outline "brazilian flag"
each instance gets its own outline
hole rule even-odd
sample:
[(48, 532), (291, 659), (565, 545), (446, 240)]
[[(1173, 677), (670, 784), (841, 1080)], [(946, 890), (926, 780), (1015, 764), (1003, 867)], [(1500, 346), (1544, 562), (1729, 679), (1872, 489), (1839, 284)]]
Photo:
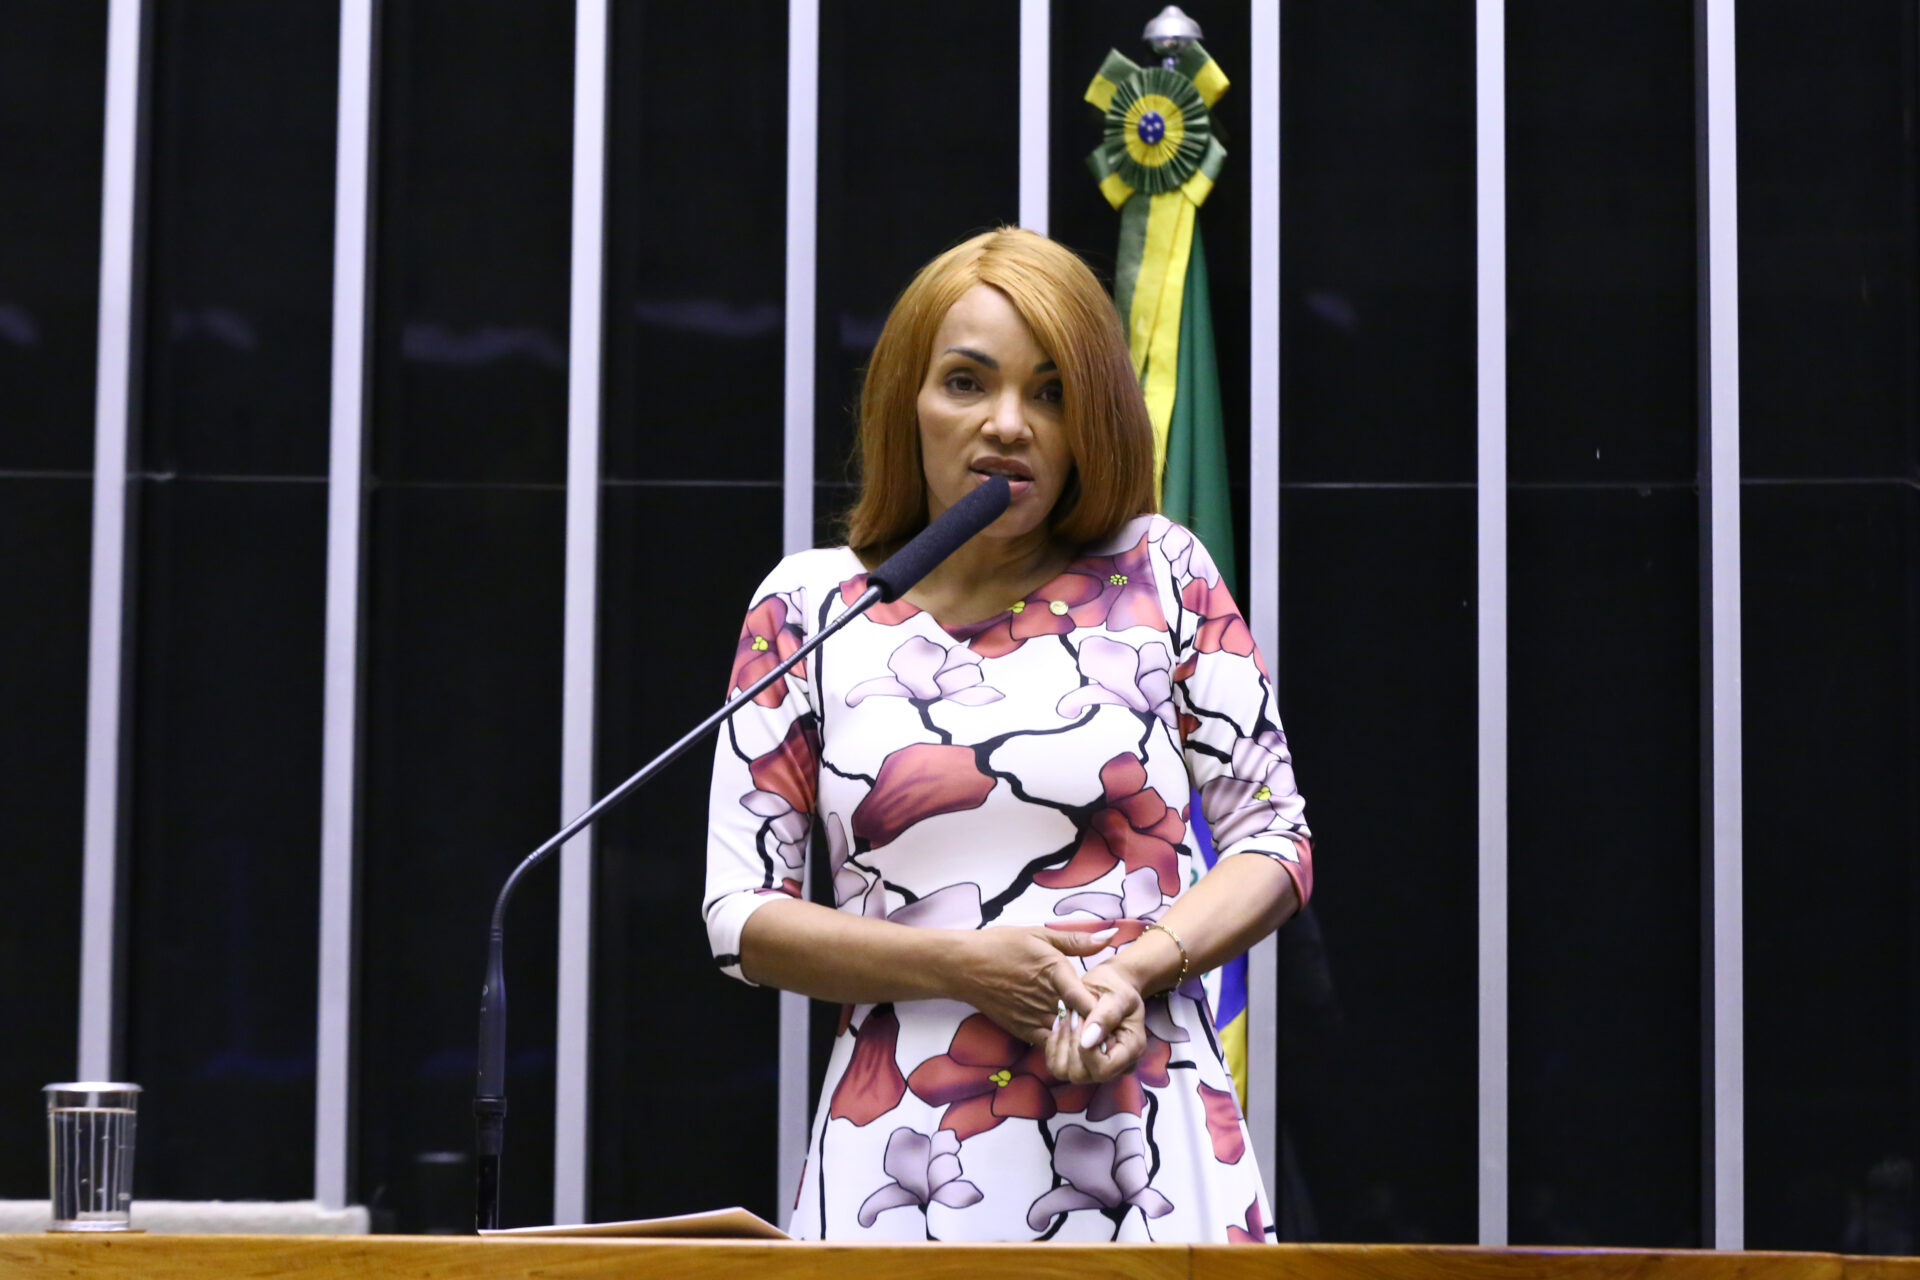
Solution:
[[(1111, 51), (1087, 90), (1086, 99), (1104, 113), (1104, 138), (1087, 162), (1102, 192), (1122, 217), (1114, 296), (1128, 333), (1135, 373), (1141, 380), (1155, 437), (1155, 479), (1162, 513), (1196, 532), (1237, 596), (1230, 494), (1204, 248), (1196, 217), (1227, 156), (1211, 128), (1210, 109), (1228, 86), (1226, 75), (1198, 43), (1187, 45), (1170, 67), (1142, 67)], [(1227, 1062), (1234, 1077), (1243, 1114), (1247, 1105), (1247, 961), (1244, 956), (1208, 976), (1207, 987)], [(1218, 860), (1204, 817), (1195, 804), (1191, 819), (1204, 868)]]

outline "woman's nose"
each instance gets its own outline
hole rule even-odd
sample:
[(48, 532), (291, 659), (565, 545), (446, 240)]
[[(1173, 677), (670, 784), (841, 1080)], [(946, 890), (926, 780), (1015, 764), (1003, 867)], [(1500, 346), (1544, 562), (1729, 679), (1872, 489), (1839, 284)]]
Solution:
[(1019, 396), (999, 396), (992, 401), (989, 415), (983, 426), (984, 434), (1003, 441), (1015, 441), (1029, 434), (1024, 415), (1024, 407)]

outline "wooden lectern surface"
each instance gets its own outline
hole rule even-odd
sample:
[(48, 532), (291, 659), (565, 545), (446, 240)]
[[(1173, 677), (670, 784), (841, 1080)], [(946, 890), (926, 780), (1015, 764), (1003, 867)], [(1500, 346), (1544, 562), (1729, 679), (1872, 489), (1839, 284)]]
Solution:
[(336, 1237), (154, 1235), (86, 1236), (50, 1234), (0, 1236), (0, 1277), (53, 1276), (87, 1280), (210, 1280), (214, 1277), (290, 1277), (296, 1280), (505, 1280), (524, 1277), (560, 1280), (629, 1276), (707, 1280), (745, 1276), (760, 1280), (878, 1280), (904, 1276), (959, 1280), (1120, 1278), (1124, 1280), (1409, 1280), (1426, 1277), (1465, 1280), (1920, 1280), (1920, 1259), (1848, 1257), (1834, 1254), (1336, 1245), (1220, 1246), (1152, 1245), (869, 1245), (758, 1241), (690, 1241), (377, 1236)]

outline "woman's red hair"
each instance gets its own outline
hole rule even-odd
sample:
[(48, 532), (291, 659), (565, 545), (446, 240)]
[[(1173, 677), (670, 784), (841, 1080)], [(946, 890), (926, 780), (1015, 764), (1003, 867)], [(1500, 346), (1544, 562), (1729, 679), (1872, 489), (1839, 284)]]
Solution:
[(973, 237), (928, 262), (899, 295), (873, 351), (860, 402), (861, 492), (846, 521), (848, 542), (856, 550), (889, 550), (924, 527), (928, 518), (916, 402), (930, 362), (934, 338), (949, 309), (973, 286), (986, 283), (1006, 295), (1034, 335), (1036, 342), (1058, 366), (1063, 390), (1062, 416), (1076, 472), (1051, 515), (1053, 536), (1073, 546), (1089, 545), (1110, 535), (1130, 518), (1153, 511), (1151, 426), (1115, 306), (1090, 269), (1069, 249), (1027, 230), (1004, 228)]

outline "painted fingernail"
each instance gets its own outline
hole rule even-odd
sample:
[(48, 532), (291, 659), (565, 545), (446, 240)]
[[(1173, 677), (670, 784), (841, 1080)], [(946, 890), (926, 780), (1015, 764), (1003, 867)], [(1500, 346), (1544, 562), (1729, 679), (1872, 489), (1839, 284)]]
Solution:
[(1099, 1022), (1089, 1020), (1085, 1025), (1080, 1038), (1080, 1045), (1082, 1049), (1090, 1049), (1102, 1039), (1103, 1032)]
[(1090, 935), (1090, 941), (1104, 946), (1118, 933), (1118, 926)]

